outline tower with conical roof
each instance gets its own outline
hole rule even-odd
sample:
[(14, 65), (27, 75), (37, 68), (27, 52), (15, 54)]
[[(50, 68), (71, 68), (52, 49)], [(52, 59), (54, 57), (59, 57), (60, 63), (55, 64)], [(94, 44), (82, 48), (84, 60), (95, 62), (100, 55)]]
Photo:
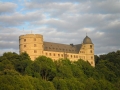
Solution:
[(82, 47), (84, 47), (84, 49), (86, 57), (86, 61), (87, 61), (93, 66), (95, 66), (94, 55), (94, 44), (93, 44), (91, 39), (86, 35), (86, 36), (83, 41)]

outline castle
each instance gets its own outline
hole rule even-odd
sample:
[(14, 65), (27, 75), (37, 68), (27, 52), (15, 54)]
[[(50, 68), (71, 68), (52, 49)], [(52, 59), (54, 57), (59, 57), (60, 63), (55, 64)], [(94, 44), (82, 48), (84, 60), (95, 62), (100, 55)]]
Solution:
[(24, 52), (28, 53), (29, 57), (30, 55), (31, 60), (35, 60), (36, 57), (37, 59), (37, 57), (42, 55), (52, 58), (53, 60), (57, 60), (61, 58), (67, 58), (72, 61), (75, 61), (79, 59), (82, 59), (89, 62), (93, 67), (95, 66), (94, 55), (94, 45), (91, 40), (88, 36), (86, 36), (81, 44), (73, 45), (75, 44), (66, 45), (68, 44), (62, 44), (50, 42), (47, 42), (43, 41), (43, 36), (39, 34), (25, 34), (27, 35), (23, 35), (19, 36), (19, 47), (20, 53)]

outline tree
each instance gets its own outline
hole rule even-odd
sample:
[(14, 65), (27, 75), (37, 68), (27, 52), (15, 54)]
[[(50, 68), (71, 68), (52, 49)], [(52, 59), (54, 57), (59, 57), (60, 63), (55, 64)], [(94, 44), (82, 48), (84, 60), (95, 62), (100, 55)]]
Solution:
[(71, 65), (72, 65), (70, 61), (71, 60), (65, 59), (61, 59), (55, 62), (57, 71), (57, 77), (65, 78), (69, 78), (73, 77), (73, 74), (71, 69)]
[(26, 53), (21, 53), (19, 56), (14, 62), (15, 69), (22, 74), (25, 74), (25, 70), (27, 67), (28, 66), (29, 66), (32, 62), (28, 54)]
[(50, 80), (50, 81), (54, 78), (56, 74), (56, 70), (55, 65), (51, 59), (44, 56), (41, 56), (37, 58), (34, 62), (35, 63), (40, 65), (36, 65), (38, 66), (38, 69), (36, 70), (41, 76), (43, 80)]
[(53, 79), (53, 83), (56, 90), (69, 90), (65, 79), (62, 79), (58, 77), (56, 77)]

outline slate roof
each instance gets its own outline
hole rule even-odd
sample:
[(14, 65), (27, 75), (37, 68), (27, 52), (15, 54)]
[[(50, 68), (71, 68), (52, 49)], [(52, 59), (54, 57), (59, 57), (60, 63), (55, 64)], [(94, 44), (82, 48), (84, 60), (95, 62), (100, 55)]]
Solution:
[(83, 41), (84, 44), (93, 44), (91, 40), (88, 36), (86, 36)]
[(74, 45), (72, 44), (68, 45), (66, 44), (62, 44), (49, 42), (43, 42), (44, 51), (49, 51), (60, 52), (73, 53), (79, 53), (80, 47), (81, 49), (81, 44)]

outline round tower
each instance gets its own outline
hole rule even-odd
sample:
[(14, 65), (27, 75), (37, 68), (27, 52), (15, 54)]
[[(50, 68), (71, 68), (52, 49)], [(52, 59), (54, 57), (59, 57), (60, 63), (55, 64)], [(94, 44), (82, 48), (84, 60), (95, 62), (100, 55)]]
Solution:
[(31, 60), (35, 60), (35, 58), (43, 54), (43, 36), (39, 34), (25, 34), (27, 35), (23, 35), (19, 36), (19, 51), (20, 53), (25, 52), (30, 56)]
[(84, 49), (85, 47), (86, 60), (93, 66), (95, 66), (94, 55), (94, 44), (93, 44), (91, 39), (87, 36), (86, 36), (83, 41)]

